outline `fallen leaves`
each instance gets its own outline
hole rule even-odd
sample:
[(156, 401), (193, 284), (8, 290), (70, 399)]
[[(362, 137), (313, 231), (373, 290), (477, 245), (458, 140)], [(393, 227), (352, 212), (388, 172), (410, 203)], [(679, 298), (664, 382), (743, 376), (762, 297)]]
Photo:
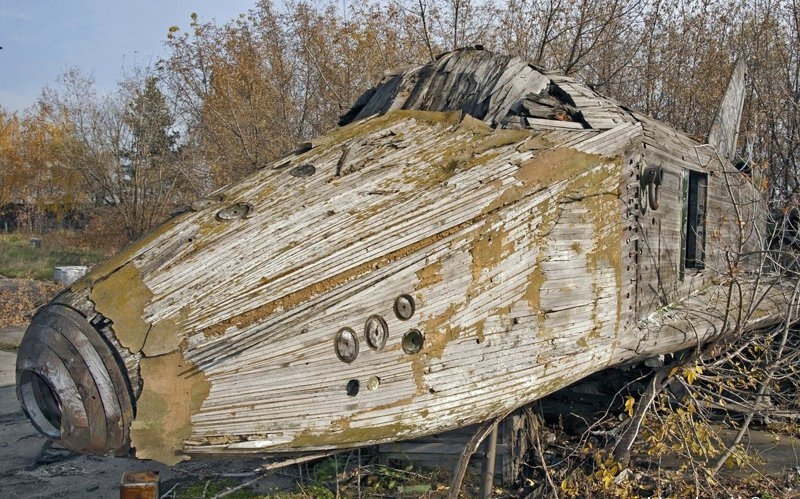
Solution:
[(59, 289), (58, 285), (49, 282), (23, 279), (8, 279), (0, 277), (0, 327), (15, 326), (24, 326), (28, 324), (36, 308), (48, 302), (56, 293)]

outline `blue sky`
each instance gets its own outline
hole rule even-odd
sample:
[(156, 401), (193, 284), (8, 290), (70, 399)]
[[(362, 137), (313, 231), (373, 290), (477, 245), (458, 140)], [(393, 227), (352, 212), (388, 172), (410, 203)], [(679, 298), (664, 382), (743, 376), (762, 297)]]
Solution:
[(186, 30), (192, 12), (196, 12), (202, 21), (216, 20), (219, 24), (236, 17), (255, 5), (255, 0), (0, 0), (0, 80), (0, 105), (8, 111), (22, 111), (32, 105), (45, 85), (54, 86), (58, 75), (67, 68), (75, 66), (94, 76), (99, 91), (111, 91), (127, 71), (138, 65), (153, 63), (166, 54), (163, 45), (168, 28), (174, 24)]

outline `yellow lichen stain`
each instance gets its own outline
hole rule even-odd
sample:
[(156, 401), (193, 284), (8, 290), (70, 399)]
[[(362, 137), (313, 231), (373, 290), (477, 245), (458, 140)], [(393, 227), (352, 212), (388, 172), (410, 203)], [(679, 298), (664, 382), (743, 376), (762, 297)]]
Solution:
[(415, 394), (417, 396), (421, 396), (425, 394), (426, 388), (424, 381), (425, 367), (425, 353), (413, 355), (411, 362), (411, 367), (412, 375), (416, 389)]
[(432, 165), (432, 168), (419, 168), (418, 164), (407, 170), (405, 181), (421, 187), (430, 187), (446, 181), (460, 171), (486, 164), (498, 156), (503, 148), (516, 145), (526, 140), (531, 136), (531, 132), (527, 130), (513, 130), (493, 129), (483, 122), (465, 114), (458, 125), (451, 130), (462, 135), (454, 137), (448, 135), (448, 140), (435, 148), (420, 152), (416, 158), (419, 163)]
[(176, 216), (166, 221), (162, 224), (137, 240), (131, 243), (114, 256), (96, 266), (85, 276), (70, 287), (71, 292), (77, 294), (90, 290), (96, 283), (123, 266), (129, 265), (132, 260), (144, 252), (152, 243), (175, 227), (187, 217), (191, 214), (185, 213)]
[(203, 334), (208, 337), (221, 335), (228, 329), (232, 327), (244, 328), (261, 321), (278, 310), (288, 310), (321, 294), (331, 290), (350, 281), (407, 256), (454, 234), (469, 226), (473, 222), (467, 221), (402, 248), (381, 256), (306, 287), (231, 318), (221, 322), (204, 330)]
[(582, 253), (582, 248), (579, 242), (575, 241), (571, 244), (571, 248), (573, 252), (579, 255)]
[(367, 411), (382, 411), (386, 409), (396, 408), (399, 407), (410, 406), (413, 400), (413, 396), (409, 396), (401, 399), (396, 399), (389, 403), (377, 405), (372, 407), (368, 407)]
[(472, 144), (477, 156), (491, 150), (503, 148), (509, 146), (516, 146), (513, 148), (517, 151), (520, 146), (528, 141), (531, 137), (531, 131), (523, 129), (517, 130), (495, 129), (492, 134), (481, 138)]
[(410, 432), (419, 430), (418, 426), (400, 422), (379, 426), (371, 426), (364, 428), (351, 428), (350, 418), (346, 417), (332, 422), (330, 428), (326, 431), (317, 432), (306, 430), (298, 434), (290, 443), (291, 447), (308, 449), (323, 448), (353, 444), (359, 444), (397, 440), (397, 437)]
[(518, 182), (508, 187), (491, 203), (484, 209), (484, 213), (492, 212), (499, 208), (512, 204), (531, 194), (545, 189), (554, 184), (574, 177), (589, 170), (594, 166), (607, 162), (607, 159), (600, 156), (585, 153), (569, 148), (559, 148), (544, 151), (521, 163), (515, 175)]
[(516, 150), (519, 152), (527, 152), (537, 150), (535, 151), (551, 148), (554, 144), (543, 136), (538, 134), (528, 138), (525, 142), (517, 146)]
[(188, 317), (188, 307), (183, 307), (180, 311), (177, 323), (170, 318), (154, 323), (148, 332), (147, 337), (142, 349), (144, 355), (150, 357), (161, 355), (180, 349), (184, 336), (181, 334), (182, 330), (179, 324), (183, 323)]
[(418, 290), (431, 287), (443, 281), (443, 277), (441, 272), (443, 264), (442, 260), (437, 260), (417, 271), (416, 276), (417, 274), (418, 283), (416, 289)]
[(442, 314), (430, 317), (420, 324), (420, 329), (424, 335), (423, 349), (420, 353), (410, 356), (412, 374), (416, 388), (415, 395), (420, 396), (428, 393), (424, 381), (425, 371), (429, 364), (428, 360), (434, 358), (441, 358), (448, 343), (458, 338), (462, 331), (460, 327), (451, 325), (450, 322), (460, 308), (460, 304), (452, 303)]
[(497, 266), (515, 250), (514, 240), (509, 241), (498, 216), (494, 216), (484, 224), (484, 229), (477, 234), (475, 239), (472, 244), (470, 251), (472, 258), (472, 275), (474, 285), (478, 282), (484, 270), (488, 270)]
[(534, 265), (532, 271), (528, 274), (527, 285), (523, 297), (527, 302), (530, 308), (537, 313), (537, 329), (542, 336), (546, 339), (551, 338), (544, 329), (545, 315), (541, 305), (541, 290), (545, 281), (545, 277), (540, 264), (544, 252), (540, 252), (541, 256)]
[[(611, 168), (602, 168), (592, 172), (586, 179), (583, 189), (587, 195), (582, 202), (588, 207), (588, 211), (594, 230), (594, 249), (586, 253), (587, 267), (593, 273), (599, 269), (611, 267), (614, 271), (616, 286), (615, 294), (617, 306), (614, 321), (614, 335), (617, 336), (622, 326), (622, 307), (623, 301), (619, 295), (622, 289), (622, 240), (623, 234), (622, 211), (619, 207), (619, 194), (618, 190), (605, 191), (602, 185), (603, 180), (620, 177), (623, 167), (621, 158), (611, 164)], [(597, 281), (593, 282), (595, 298), (593, 314), (595, 325), (588, 338), (598, 338), (603, 325), (598, 317), (597, 300), (605, 290), (601, 290)]]
[(463, 119), (464, 113), (460, 111), (442, 112), (411, 110), (393, 110), (383, 115), (368, 118), (334, 130), (324, 136), (317, 139), (318, 145), (315, 149), (322, 149), (330, 147), (340, 147), (342, 143), (355, 139), (359, 139), (371, 133), (390, 128), (399, 123), (416, 121), (431, 126), (441, 125), (448, 126), (457, 126)]
[(523, 297), (533, 311), (537, 313), (537, 332), (543, 339), (550, 339), (554, 336), (552, 331), (545, 329), (546, 311), (543, 310), (541, 302), (541, 290), (546, 280), (543, 269), (542, 264), (546, 257), (546, 249), (549, 242), (548, 236), (552, 231), (559, 218), (559, 208), (554, 199), (547, 199), (538, 205), (536, 211), (542, 218), (536, 227), (532, 243), (539, 248), (535, 261), (530, 267), (527, 283)]
[(454, 327), (450, 324), (452, 319), (461, 307), (460, 303), (451, 303), (443, 313), (437, 316), (430, 317), (421, 323), (421, 328), (425, 336), (423, 351), (424, 351), (427, 357), (438, 357), (440, 358), (447, 343), (459, 335), (461, 328)]
[(202, 372), (195, 369), (194, 365), (183, 357), (181, 353), (175, 352), (170, 354), (151, 358), (143, 358), (140, 362), (140, 369), (143, 386), (142, 392), (137, 402), (136, 417), (131, 426), (131, 443), (135, 450), (136, 457), (140, 459), (152, 459), (169, 465), (173, 465), (188, 458), (181, 453), (185, 442), (191, 435), (192, 431), (191, 417), (199, 411), (202, 404), (209, 394), (211, 385)]
[(98, 281), (90, 291), (89, 298), (94, 302), (96, 311), (102, 314), (113, 322), (113, 328), (117, 338), (123, 346), (133, 352), (141, 351), (151, 326), (142, 319), (143, 308), (148, 304), (152, 297), (151, 291), (144, 285), (134, 264), (130, 262), (113, 272), (107, 275), (103, 279)]
[(588, 342), (586, 338), (584, 337), (582, 337), (578, 339), (576, 343), (579, 347), (584, 348), (588, 348)]
[(543, 152), (526, 161), (522, 162), (519, 169), (514, 176), (527, 185), (550, 185), (559, 181), (564, 180), (586, 171), (604, 161), (602, 157), (596, 155), (588, 154), (569, 148), (558, 148)]
[(475, 324), (476, 332), (476, 336), (479, 343), (483, 343), (485, 340), (485, 331), (484, 333), (486, 319), (482, 319)]

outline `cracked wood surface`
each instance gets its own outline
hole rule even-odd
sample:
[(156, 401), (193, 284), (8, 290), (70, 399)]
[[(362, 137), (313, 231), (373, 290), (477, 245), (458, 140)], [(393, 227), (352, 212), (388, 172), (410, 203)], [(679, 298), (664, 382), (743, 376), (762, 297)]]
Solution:
[[(546, 395), (603, 368), (695, 345), (716, 335), (728, 314), (722, 296), (725, 256), (756, 244), (751, 227), (733, 220), (732, 195), (746, 212), (759, 210), (757, 190), (712, 151), (660, 123), (628, 112), (571, 79), (543, 73), (521, 61), (480, 51), (461, 51), (445, 56), (436, 63), (391, 77), (355, 105), (347, 124), (216, 194), (93, 272), (57, 299), (89, 314), (99, 313), (114, 322), (105, 332), (119, 346), (131, 378), (142, 381), (132, 439), (137, 455), (169, 462), (194, 455), (293, 452), (352, 447), (421, 436), (485, 421)], [(681, 267), (687, 169), (708, 173), (706, 270), (688, 270)], [(643, 161), (664, 171), (660, 208), (641, 212), (638, 175)], [(336, 334), (345, 327), (354, 330), (360, 343), (356, 359), (344, 363), (335, 351)], [(384, 348), (371, 349), (365, 340), (365, 322), (377, 314), (389, 331)], [(776, 288), (751, 321), (780, 318), (781, 292)], [(393, 308), (399, 295), (412, 296), (415, 309), (410, 319), (400, 318)], [(407, 334), (414, 329), (425, 337), (420, 352), (407, 354)], [(160, 441), (152, 430), (169, 426), (172, 439)], [(741, 248), (739, 226), (749, 231)]]

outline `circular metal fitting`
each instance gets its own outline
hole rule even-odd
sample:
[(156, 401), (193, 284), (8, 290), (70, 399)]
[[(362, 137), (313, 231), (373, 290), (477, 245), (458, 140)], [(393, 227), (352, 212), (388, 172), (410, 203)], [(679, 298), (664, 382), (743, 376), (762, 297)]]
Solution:
[(414, 315), (415, 311), (415, 303), (413, 297), (407, 294), (402, 294), (395, 300), (394, 307), (394, 311), (397, 317), (402, 320), (408, 320)]
[(359, 351), (359, 344), (355, 332), (349, 328), (343, 328), (337, 332), (335, 340), (335, 349), (337, 357), (345, 363), (352, 363), (357, 358)]
[(253, 210), (251, 205), (244, 203), (236, 203), (220, 210), (216, 215), (218, 220), (229, 221), (227, 220), (241, 219), (246, 218)]
[(380, 350), (385, 346), (389, 332), (387, 323), (380, 315), (372, 315), (366, 321), (364, 330), (365, 332), (365, 338), (368, 346), (374, 350)]
[(419, 329), (411, 329), (402, 337), (402, 349), (407, 354), (415, 354), (421, 351), (424, 343), (424, 335)]
[(295, 167), (290, 170), (290, 174), (295, 177), (308, 177), (316, 173), (316, 168), (314, 165), (306, 163), (307, 164), (300, 165)]

